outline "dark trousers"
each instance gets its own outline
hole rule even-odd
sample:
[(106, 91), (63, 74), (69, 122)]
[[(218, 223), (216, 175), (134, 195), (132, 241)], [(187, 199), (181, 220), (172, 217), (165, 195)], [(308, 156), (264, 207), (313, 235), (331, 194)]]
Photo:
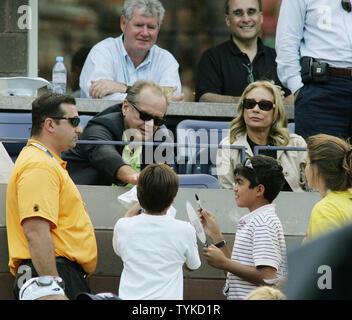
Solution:
[[(75, 299), (78, 293), (82, 292), (86, 292), (91, 293), (87, 283), (86, 275), (84, 271), (80, 265), (65, 258), (61, 257), (56, 258), (57, 265), (57, 269), (60, 276), (64, 281), (65, 285), (65, 293), (67, 297), (71, 300)], [(19, 268), (15, 279), (13, 291), (15, 299), (18, 300), (19, 298), (19, 293), (20, 289), (25, 282), (31, 278), (38, 277), (38, 274), (35, 269), (31, 260), (23, 260)]]
[(299, 93), (295, 102), (295, 132), (305, 138), (319, 133), (323, 133), (339, 137), (346, 139), (352, 136), (352, 76), (330, 76), (328, 82), (323, 84), (311, 83), (305, 84)]

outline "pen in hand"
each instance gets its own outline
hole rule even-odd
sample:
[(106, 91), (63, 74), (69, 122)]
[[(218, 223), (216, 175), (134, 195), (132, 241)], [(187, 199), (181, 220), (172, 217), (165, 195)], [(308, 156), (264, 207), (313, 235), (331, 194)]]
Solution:
[(200, 200), (197, 194), (195, 194), (195, 197), (197, 201), (200, 211), (201, 213), (202, 209), (202, 208)]

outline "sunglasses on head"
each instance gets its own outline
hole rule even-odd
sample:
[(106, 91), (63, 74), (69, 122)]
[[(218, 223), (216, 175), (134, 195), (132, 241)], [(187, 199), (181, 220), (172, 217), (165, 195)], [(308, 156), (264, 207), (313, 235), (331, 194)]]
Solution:
[(351, 0), (342, 0), (341, 3), (342, 7), (345, 11), (350, 12), (352, 11), (352, 5)]
[(80, 118), (78, 117), (51, 117), (51, 118), (56, 120), (60, 120), (64, 119), (69, 121), (72, 125), (73, 127), (77, 127), (80, 123)]
[(243, 165), (244, 168), (247, 168), (251, 170), (255, 175), (255, 182), (258, 186), (259, 183), (256, 170), (255, 170), (251, 161), (249, 158), (246, 158), (242, 165)]
[(268, 100), (261, 100), (258, 102), (254, 99), (244, 99), (243, 102), (243, 107), (246, 109), (253, 109), (257, 104), (261, 110), (265, 111), (269, 111), (274, 108), (274, 103)]
[(165, 124), (166, 121), (165, 118), (161, 118), (156, 116), (150, 115), (151, 114), (145, 112), (141, 110), (134, 104), (130, 102), (129, 103), (130, 105), (139, 112), (139, 115), (140, 119), (144, 121), (148, 121), (153, 120), (155, 125), (160, 126), (164, 124)]

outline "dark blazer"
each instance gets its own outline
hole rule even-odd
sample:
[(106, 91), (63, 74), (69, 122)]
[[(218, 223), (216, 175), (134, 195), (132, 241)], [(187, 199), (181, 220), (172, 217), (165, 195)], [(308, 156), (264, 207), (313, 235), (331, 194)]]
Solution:
[[(126, 164), (122, 158), (122, 152), (125, 145), (99, 145), (77, 144), (75, 148), (65, 151), (62, 155), (62, 159), (67, 161), (67, 169), (74, 182), (79, 185), (99, 185), (124, 184), (116, 178), (116, 173), (119, 168)], [(99, 113), (89, 121), (82, 134), (79, 135), (79, 140), (95, 140), (122, 141), (124, 126), (123, 116), (121, 110), (122, 104), (117, 104)], [(143, 147), (142, 160), (141, 168), (145, 167), (148, 163), (145, 161), (147, 148)], [(173, 154), (165, 162), (171, 163), (173, 160)], [(168, 140), (170, 142), (165, 130), (165, 136), (162, 141)], [(152, 157), (151, 162), (154, 162), (154, 157)]]

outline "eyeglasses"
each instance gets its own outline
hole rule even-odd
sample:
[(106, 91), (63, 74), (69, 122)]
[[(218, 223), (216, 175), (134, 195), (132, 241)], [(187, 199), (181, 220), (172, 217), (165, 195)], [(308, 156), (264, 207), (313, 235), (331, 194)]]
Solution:
[[(240, 9), (238, 9), (233, 11), (229, 14), (235, 17), (240, 17), (244, 16), (244, 10)], [(247, 10), (247, 14), (249, 17), (253, 16), (259, 12), (261, 12), (256, 9), (257, 8), (250, 8)]]
[(261, 110), (265, 111), (269, 111), (274, 108), (274, 103), (268, 100), (261, 100), (258, 102), (254, 99), (244, 99), (243, 102), (243, 107), (246, 109), (253, 109), (257, 104)]
[(73, 127), (77, 127), (80, 123), (80, 118), (78, 117), (51, 117), (52, 119), (59, 120), (64, 119), (70, 121), (70, 123), (71, 123)]
[(343, 9), (348, 12), (351, 12), (352, 10), (352, 5), (351, 0), (341, 0), (341, 4)]
[(151, 115), (150, 114), (145, 112), (141, 110), (134, 104), (128, 101), (131, 106), (136, 109), (139, 113), (139, 115), (140, 119), (144, 121), (148, 121), (153, 120), (155, 125), (160, 126), (164, 124), (165, 124), (166, 121), (165, 118), (158, 117)]

